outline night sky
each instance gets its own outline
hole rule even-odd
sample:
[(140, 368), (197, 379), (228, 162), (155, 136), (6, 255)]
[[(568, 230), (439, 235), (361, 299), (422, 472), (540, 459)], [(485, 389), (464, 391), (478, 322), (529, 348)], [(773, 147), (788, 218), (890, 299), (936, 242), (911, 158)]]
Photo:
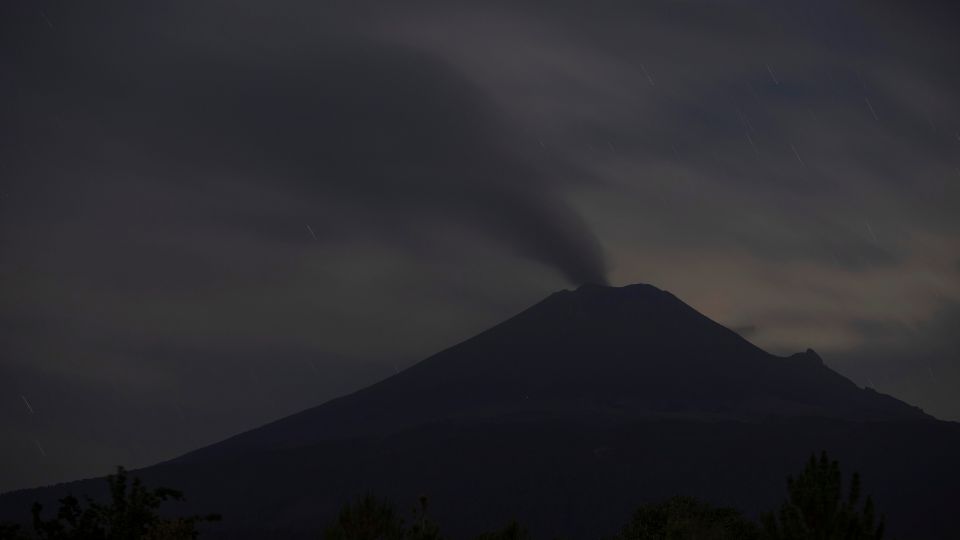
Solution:
[(0, 6), (0, 464), (0, 490), (38, 485), (155, 463), (370, 384), (500, 321), (557, 290), (589, 282), (654, 283), (777, 355), (815, 348), (829, 365), (855, 381), (915, 404), (942, 419), (960, 420), (960, 10), (949, 1), (572, 2), (568, 1), (437, 2), (195, 1), (133, 2), (4, 0)]

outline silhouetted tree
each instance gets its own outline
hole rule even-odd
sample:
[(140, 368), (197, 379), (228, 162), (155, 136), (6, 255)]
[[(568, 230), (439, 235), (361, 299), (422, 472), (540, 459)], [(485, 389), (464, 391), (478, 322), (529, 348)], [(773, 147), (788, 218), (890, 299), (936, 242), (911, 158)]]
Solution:
[(838, 462), (829, 460), (826, 452), (822, 452), (819, 460), (812, 454), (802, 473), (797, 478), (787, 477), (788, 497), (778, 513), (768, 513), (761, 518), (765, 536), (771, 540), (881, 540), (884, 532), (884, 519), (882, 515), (877, 524), (873, 500), (868, 495), (862, 507), (857, 509), (861, 493), (860, 477), (857, 473), (853, 474), (848, 496), (844, 499), (841, 473)]
[(414, 508), (412, 523), (407, 527), (390, 502), (367, 494), (358, 499), (355, 503), (346, 505), (339, 514), (336, 523), (327, 528), (323, 536), (325, 540), (443, 540), (438, 525), (427, 517), (428, 502), (426, 497), (419, 497), (419, 506)]
[(361, 497), (353, 504), (348, 504), (341, 510), (335, 523), (326, 530), (323, 536), (325, 540), (402, 540), (404, 535), (403, 522), (389, 501), (368, 494)]
[[(427, 516), (428, 500), (423, 495), (419, 499), (419, 506), (413, 509), (413, 521), (408, 527), (389, 501), (367, 494), (360, 498), (356, 502), (347, 505), (341, 510), (336, 522), (325, 531), (323, 540), (443, 540), (439, 526)], [(501, 530), (479, 535), (476, 540), (531, 540), (528, 530), (515, 521), (511, 521)]]
[(0, 524), (0, 540), (19, 540), (27, 538), (25, 534), (21, 532), (21, 528), (19, 524), (3, 521)]
[(128, 485), (126, 469), (119, 467), (116, 474), (108, 476), (110, 503), (106, 505), (98, 503), (88, 497), (85, 509), (76, 497), (70, 496), (60, 499), (60, 507), (55, 517), (46, 521), (41, 517), (43, 506), (35, 502), (32, 509), (34, 530), (39, 538), (47, 540), (177, 540), (195, 539), (198, 535), (197, 524), (204, 521), (216, 521), (220, 519), (219, 515), (191, 516), (170, 519), (159, 517), (158, 510), (162, 503), (169, 500), (183, 500), (182, 492), (166, 488), (146, 489), (137, 477)]
[(419, 508), (415, 508), (413, 512), (414, 516), (413, 524), (405, 532), (404, 536), (405, 540), (442, 540), (438, 525), (427, 517), (428, 499), (424, 496), (419, 497)]
[(691, 497), (677, 496), (661, 502), (640, 506), (634, 513), (630, 522), (622, 528), (617, 540), (751, 540), (758, 537), (758, 531), (755, 525), (741, 515), (739, 511), (729, 508), (718, 508)]
[(501, 530), (493, 532), (481, 534), (476, 540), (530, 540), (530, 535), (527, 529), (520, 524), (516, 520), (512, 520)]

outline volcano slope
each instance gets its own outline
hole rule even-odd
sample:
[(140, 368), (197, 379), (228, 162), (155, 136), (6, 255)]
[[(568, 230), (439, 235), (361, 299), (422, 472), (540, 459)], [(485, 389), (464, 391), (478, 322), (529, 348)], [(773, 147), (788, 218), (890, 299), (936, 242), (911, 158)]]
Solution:
[[(468, 537), (518, 518), (537, 537), (595, 538), (615, 532), (638, 504), (681, 493), (754, 513), (777, 508), (785, 493), (785, 475), (797, 472), (811, 452), (826, 450), (849, 471), (860, 471), (881, 512), (887, 513), (889, 534), (903, 538), (956, 538), (951, 512), (960, 481), (960, 425), (938, 420), (894, 398), (858, 386), (829, 368), (812, 349), (785, 358), (771, 355), (662, 290), (646, 284), (618, 287), (585, 285), (574, 291), (560, 291), (508, 320), (372, 386), (136, 473), (148, 483), (184, 489), (190, 501), (183, 511), (220, 511), (225, 520), (209, 531), (212, 538), (314, 538), (348, 500), (367, 491), (391, 498), (405, 508), (423, 494), (430, 498), (432, 515), (452, 537)], [(102, 480), (90, 480), (0, 495), (0, 518), (21, 518), (35, 499), (48, 504), (66, 493), (102, 493)]]

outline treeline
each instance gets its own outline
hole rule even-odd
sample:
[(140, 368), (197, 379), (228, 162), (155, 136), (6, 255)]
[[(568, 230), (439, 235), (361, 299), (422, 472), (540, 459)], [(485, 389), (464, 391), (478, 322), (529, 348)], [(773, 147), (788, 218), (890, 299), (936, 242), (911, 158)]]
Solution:
[[(871, 497), (862, 498), (859, 474), (854, 473), (845, 491), (839, 464), (824, 452), (818, 458), (812, 455), (801, 473), (787, 478), (787, 496), (778, 509), (763, 514), (758, 522), (749, 519), (736, 509), (717, 507), (690, 497), (677, 496), (657, 503), (641, 505), (611, 540), (882, 540), (884, 532), (884, 517), (878, 517)], [(213, 514), (170, 518), (160, 516), (159, 508), (164, 501), (183, 499), (181, 492), (165, 488), (147, 489), (136, 479), (130, 480), (123, 468), (109, 478), (110, 504), (100, 504), (88, 498), (85, 506), (72, 496), (61, 499), (57, 514), (45, 519), (42, 505), (35, 503), (32, 509), (33, 532), (24, 531), (16, 524), (0, 523), (0, 540), (185, 540), (198, 538), (200, 523), (220, 521), (220, 516)], [(390, 501), (366, 494), (344, 507), (333, 522), (317, 537), (323, 540), (446, 540), (439, 525), (428, 516), (428, 500), (423, 496), (407, 520)], [(530, 540), (528, 529), (512, 520), (501, 529), (480, 535), (476, 540)]]
[(60, 506), (55, 515), (48, 519), (44, 518), (43, 506), (36, 502), (31, 507), (33, 533), (22, 531), (20, 525), (13, 523), (0, 523), (0, 540), (25, 540), (29, 539), (56, 540), (191, 540), (199, 537), (198, 525), (203, 522), (220, 521), (220, 516), (216, 514), (175, 517), (161, 517), (159, 510), (163, 502), (184, 500), (182, 492), (167, 488), (147, 489), (137, 477), (130, 480), (124, 468), (119, 467), (117, 473), (108, 477), (110, 500), (108, 504), (98, 503), (89, 497), (85, 498), (86, 505), (72, 495), (59, 500)]

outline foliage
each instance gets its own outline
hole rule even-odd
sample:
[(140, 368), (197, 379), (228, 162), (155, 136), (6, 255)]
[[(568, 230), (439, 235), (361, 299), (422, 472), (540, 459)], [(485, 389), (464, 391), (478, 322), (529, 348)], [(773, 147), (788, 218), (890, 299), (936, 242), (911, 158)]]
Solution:
[[(861, 505), (860, 476), (854, 473), (846, 496), (838, 461), (831, 461), (824, 451), (818, 458), (812, 454), (801, 475), (787, 478), (788, 495), (778, 512), (763, 514), (760, 528), (733, 508), (719, 508), (694, 498), (678, 496), (656, 503), (639, 506), (615, 540), (816, 540), (881, 540), (884, 532), (884, 517), (877, 518), (872, 499), (868, 495)], [(120, 466), (116, 474), (108, 476), (110, 504), (100, 504), (86, 497), (86, 508), (73, 496), (62, 498), (56, 517), (43, 520), (41, 504), (35, 502), (32, 510), (34, 535), (26, 535), (17, 524), (0, 522), (0, 540), (23, 540), (29, 538), (48, 540), (191, 540), (198, 538), (197, 524), (221, 519), (216, 515), (168, 518), (159, 516), (159, 508), (164, 502), (183, 500), (182, 492), (165, 488), (147, 489), (137, 477), (128, 483), (127, 472)], [(427, 497), (421, 497), (408, 525), (389, 501), (368, 494), (345, 506), (323, 535), (324, 540), (445, 540), (438, 525), (427, 516)], [(516, 521), (511, 521), (502, 529), (480, 535), (475, 540), (530, 540), (530, 532)]]
[[(860, 504), (861, 490), (859, 474), (853, 474), (849, 492), (844, 496), (839, 464), (822, 453), (819, 459), (812, 455), (801, 475), (787, 478), (788, 497), (777, 514), (764, 514), (761, 528), (733, 508), (719, 508), (694, 498), (678, 496), (656, 503), (639, 506), (615, 540), (768, 540), (881, 540), (884, 532), (884, 518), (877, 520), (872, 499), (868, 497)], [(325, 540), (443, 540), (439, 528), (426, 517), (427, 499), (421, 497), (419, 510), (415, 509), (413, 524), (407, 527), (388, 502), (367, 495), (342, 510), (336, 524), (327, 531)], [(529, 532), (516, 521), (512, 521), (501, 530), (480, 535), (476, 540), (530, 540)]]
[(636, 510), (628, 524), (624, 526), (616, 539), (621, 540), (746, 540), (757, 538), (758, 532), (755, 525), (741, 515), (739, 511), (729, 508), (719, 508), (690, 497), (677, 496), (658, 503), (643, 505)]
[(407, 540), (442, 540), (438, 525), (427, 517), (427, 499), (424, 495), (419, 498), (419, 509), (414, 509), (414, 520), (410, 528), (406, 530), (404, 538)]
[(530, 540), (530, 535), (526, 528), (519, 524), (516, 520), (512, 520), (501, 530), (480, 535), (476, 540)]
[(324, 534), (325, 540), (399, 540), (403, 538), (403, 522), (389, 501), (380, 499), (368, 494), (358, 499), (355, 503), (346, 505), (339, 513), (336, 523), (329, 527)]
[(355, 503), (346, 505), (341, 511), (335, 523), (327, 529), (324, 535), (325, 540), (442, 540), (438, 525), (427, 518), (427, 498), (422, 496), (419, 501), (420, 507), (414, 509), (412, 524), (408, 527), (390, 502), (368, 494), (358, 499)]
[(181, 492), (166, 488), (147, 489), (137, 477), (129, 485), (125, 468), (119, 467), (117, 473), (107, 477), (111, 502), (107, 505), (98, 503), (87, 497), (86, 509), (73, 495), (60, 499), (60, 507), (55, 518), (45, 520), (42, 516), (42, 505), (34, 503), (32, 510), (33, 524), (37, 537), (47, 540), (151, 540), (159, 539), (172, 540), (196, 539), (198, 535), (197, 524), (204, 521), (216, 521), (220, 519), (217, 515), (183, 517), (170, 519), (159, 517), (158, 510), (161, 504), (169, 500), (177, 501), (184, 499)]
[[(419, 497), (419, 506), (413, 509), (411, 522), (408, 526), (389, 501), (367, 494), (342, 508), (335, 523), (327, 528), (323, 536), (325, 540), (444, 540), (438, 525), (427, 516), (428, 502), (426, 497)], [(528, 531), (513, 520), (506, 527), (499, 531), (482, 535), (476, 540), (529, 540)]]
[(4, 521), (0, 521), (0, 540), (19, 540), (27, 538), (20, 530), (21, 528), (19, 524)]
[(861, 509), (857, 508), (861, 493), (860, 479), (858, 473), (853, 474), (848, 496), (844, 499), (841, 473), (838, 462), (829, 460), (826, 452), (822, 452), (819, 460), (812, 454), (802, 474), (795, 478), (787, 477), (788, 498), (783, 504), (778, 514), (772, 513), (765, 514), (762, 519), (765, 536), (772, 540), (881, 540), (884, 532), (884, 519), (882, 515), (877, 525), (873, 500), (868, 495)]

